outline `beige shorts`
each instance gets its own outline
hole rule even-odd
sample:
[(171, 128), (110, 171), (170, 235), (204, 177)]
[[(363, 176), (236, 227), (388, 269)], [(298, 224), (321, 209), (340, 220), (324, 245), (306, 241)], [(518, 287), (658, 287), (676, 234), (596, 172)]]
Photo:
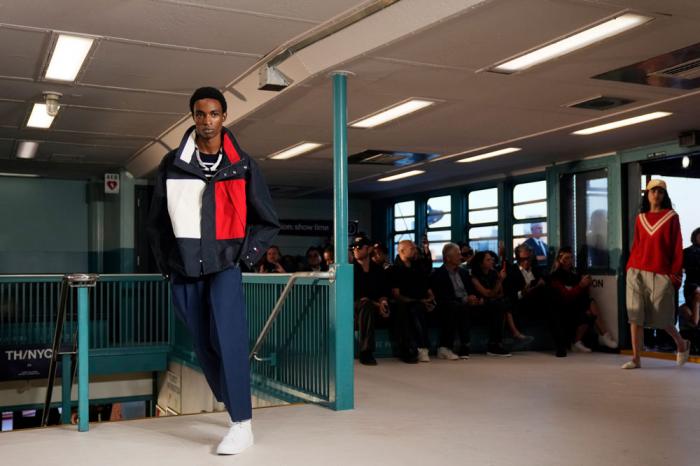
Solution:
[(662, 329), (675, 324), (675, 290), (669, 276), (652, 272), (630, 268), (627, 273), (626, 282), (626, 294), (627, 310), (629, 322), (645, 327)]

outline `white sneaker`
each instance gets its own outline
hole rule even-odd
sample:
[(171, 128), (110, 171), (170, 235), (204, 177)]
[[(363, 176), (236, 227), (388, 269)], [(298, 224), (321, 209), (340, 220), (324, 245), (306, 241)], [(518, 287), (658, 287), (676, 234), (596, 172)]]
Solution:
[(592, 350), (584, 345), (581, 341), (576, 341), (572, 346), (572, 350), (573, 352), (586, 353), (590, 353), (593, 351)]
[(450, 349), (446, 347), (439, 347), (438, 352), (438, 358), (440, 359), (455, 360), (459, 360), (459, 356), (458, 356)]
[(421, 362), (430, 362), (429, 352), (428, 348), (418, 348), (418, 361)]
[(599, 336), (598, 339), (599, 344), (600, 344), (609, 348), (614, 349), (618, 347), (618, 343), (614, 340), (610, 334), (610, 333), (606, 332), (605, 334)]
[(677, 352), (676, 357), (676, 361), (678, 366), (682, 366), (688, 361), (691, 344), (689, 340), (684, 340), (684, 342), (686, 346), (686, 350), (682, 352)]
[(239, 422), (234, 422), (225, 436), (217, 447), (217, 454), (222, 455), (234, 455), (242, 452), (249, 447), (253, 445), (254, 441), (252, 430), (252, 424), (250, 420)]

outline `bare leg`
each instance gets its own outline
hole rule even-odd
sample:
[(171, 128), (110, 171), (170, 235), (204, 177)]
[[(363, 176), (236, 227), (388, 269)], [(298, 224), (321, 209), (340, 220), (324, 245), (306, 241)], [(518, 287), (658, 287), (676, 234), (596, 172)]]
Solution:
[(694, 291), (692, 302), (690, 308), (692, 313), (691, 317), (691, 321), (696, 328), (700, 323), (700, 288), (696, 288), (695, 293)]
[(521, 336), (522, 334), (517, 328), (514, 321), (513, 316), (511, 312), (506, 312), (506, 322), (509, 329), (513, 337), (517, 338)]
[(670, 325), (664, 329), (674, 340), (676, 344), (678, 352), (683, 352), (687, 350), (686, 342), (682, 337), (674, 325)]
[(641, 360), (641, 355), (643, 343), (643, 327), (637, 324), (631, 323), (630, 325), (632, 341), (633, 357), (633, 362), (640, 366)]
[(595, 325), (597, 332), (601, 335), (608, 333), (607, 327), (604, 319), (596, 302), (591, 300), (589, 311), (592, 315), (596, 317)]

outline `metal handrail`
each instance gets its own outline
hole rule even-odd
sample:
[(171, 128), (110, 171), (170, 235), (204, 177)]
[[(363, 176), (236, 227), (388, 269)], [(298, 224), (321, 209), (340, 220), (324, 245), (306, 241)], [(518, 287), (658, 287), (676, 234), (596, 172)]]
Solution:
[(249, 359), (253, 359), (260, 362), (268, 360), (270, 358), (259, 358), (258, 351), (268, 334), (274, 322), (280, 313), (284, 304), (298, 278), (313, 278), (334, 280), (335, 276), (334, 269), (327, 272), (300, 272), (292, 273), (264, 326), (261, 331), (249, 355)]
[[(47, 425), (53, 389), (55, 383), (57, 359), (59, 355), (76, 355), (76, 342), (73, 338), (73, 351), (60, 353), (60, 349), (62, 338), (69, 292), (69, 288), (85, 288), (94, 287), (99, 276), (95, 274), (68, 274), (63, 276), (60, 298), (52, 346), (52, 355), (49, 367), (47, 390), (41, 422), (41, 426)], [(79, 309), (78, 345), (78, 363), (80, 367), (79, 394), (79, 431), (86, 431), (88, 423), (88, 409), (87, 405), (88, 381), (87, 372), (88, 368), (87, 353), (88, 349), (87, 328), (87, 315), (83, 315), (85, 310)], [(62, 387), (72, 387), (72, 382), (75, 375), (75, 366), (71, 376), (71, 384), (64, 383)], [(79, 308), (84, 304), (87, 305), (87, 295), (85, 295), (85, 303), (79, 303)], [(63, 393), (64, 401), (67, 395)], [(64, 375), (67, 373), (64, 367)]]

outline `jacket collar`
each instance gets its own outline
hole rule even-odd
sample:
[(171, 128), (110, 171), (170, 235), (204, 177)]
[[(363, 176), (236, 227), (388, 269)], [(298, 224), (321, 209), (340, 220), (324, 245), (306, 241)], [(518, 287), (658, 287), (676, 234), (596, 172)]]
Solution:
[[(193, 161), (196, 146), (195, 142), (196, 134), (195, 127), (193, 124), (185, 133), (177, 150), (175, 158), (175, 164), (182, 169), (203, 178), (203, 174), (197, 163)], [(223, 142), (222, 147), (225, 158), (225, 165), (231, 165), (241, 161), (243, 152), (240, 149), (232, 133), (225, 126), (222, 130), (222, 136)]]

